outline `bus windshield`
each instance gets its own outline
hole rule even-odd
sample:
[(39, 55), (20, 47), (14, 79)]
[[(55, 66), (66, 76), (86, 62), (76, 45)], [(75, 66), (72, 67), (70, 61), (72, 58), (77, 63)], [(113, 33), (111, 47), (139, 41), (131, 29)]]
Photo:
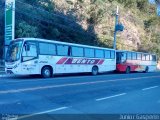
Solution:
[(6, 62), (14, 62), (20, 59), (20, 53), (22, 45), (22, 41), (14, 41), (16, 42), (11, 42), (11, 43), (8, 48), (6, 56)]

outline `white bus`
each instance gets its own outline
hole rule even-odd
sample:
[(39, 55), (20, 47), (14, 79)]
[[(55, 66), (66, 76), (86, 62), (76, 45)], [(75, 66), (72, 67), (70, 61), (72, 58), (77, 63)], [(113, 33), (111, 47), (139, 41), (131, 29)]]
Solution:
[(52, 40), (48, 40), (35, 38), (21, 38), (14, 40), (11, 42), (7, 51), (5, 64), (6, 66), (5, 70), (7, 74), (28, 75), (39, 74), (46, 78), (50, 77), (55, 74), (72, 73), (82, 73), (89, 72), (95, 75), (102, 72), (112, 71), (116, 70), (116, 53), (114, 49), (104, 48), (100, 47), (96, 47), (84, 45), (69, 43), (56, 41)]

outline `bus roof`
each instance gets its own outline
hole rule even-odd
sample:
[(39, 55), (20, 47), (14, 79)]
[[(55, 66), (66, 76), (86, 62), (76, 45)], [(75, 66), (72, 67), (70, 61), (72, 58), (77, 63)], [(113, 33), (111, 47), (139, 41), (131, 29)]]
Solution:
[(155, 54), (143, 52), (132, 51), (124, 50), (116, 50), (116, 52), (130, 52), (141, 53), (148, 54), (157, 55)]
[(110, 50), (114, 50), (115, 49), (101, 47), (92, 46), (79, 44), (71, 43), (58, 41), (54, 40), (50, 40), (37, 38), (18, 38), (14, 40), (22, 40), (27, 41), (25, 40), (36, 41), (45, 42), (52, 43), (61, 44), (74, 46), (83, 47), (91, 48), (100, 49)]

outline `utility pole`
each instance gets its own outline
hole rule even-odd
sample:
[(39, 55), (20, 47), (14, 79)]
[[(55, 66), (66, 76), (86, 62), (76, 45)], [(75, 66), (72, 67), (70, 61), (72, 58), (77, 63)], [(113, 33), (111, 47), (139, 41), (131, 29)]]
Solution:
[(115, 16), (115, 25), (114, 36), (113, 49), (117, 50), (116, 49), (116, 36), (117, 32), (116, 27), (118, 24), (119, 12), (119, 7), (117, 5), (117, 8)]

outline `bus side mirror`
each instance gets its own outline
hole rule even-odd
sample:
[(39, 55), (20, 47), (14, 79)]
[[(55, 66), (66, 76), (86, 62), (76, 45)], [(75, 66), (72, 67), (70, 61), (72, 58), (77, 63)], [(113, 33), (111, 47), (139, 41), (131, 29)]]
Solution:
[(30, 51), (30, 45), (26, 44), (25, 47), (25, 51)]

